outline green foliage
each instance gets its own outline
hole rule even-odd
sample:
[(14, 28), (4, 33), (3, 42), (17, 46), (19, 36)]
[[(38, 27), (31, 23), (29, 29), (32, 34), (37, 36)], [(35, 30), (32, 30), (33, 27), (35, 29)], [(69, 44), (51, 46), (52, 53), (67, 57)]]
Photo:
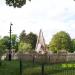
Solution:
[(27, 35), (27, 42), (31, 44), (33, 50), (34, 49), (35, 49), (36, 44), (37, 40), (37, 35), (31, 32)]
[(6, 46), (5, 47), (4, 42), (1, 38), (0, 43), (0, 55), (1, 55), (5, 52)]
[(19, 38), (20, 40), (20, 42), (25, 42), (26, 40), (26, 33), (24, 29), (20, 34)]
[[(26, 0), (6, 0), (6, 4), (10, 6), (13, 6), (15, 9), (16, 7), (20, 8), (24, 5), (26, 4)], [(30, 1), (32, 0), (28, 0)]]
[(72, 39), (72, 41), (73, 51), (75, 51), (75, 39)]
[(67, 50), (71, 52), (72, 48), (72, 44), (71, 39), (68, 33), (64, 32), (65, 31), (61, 31), (57, 33), (53, 36), (53, 37), (50, 43), (49, 44), (49, 49), (55, 52), (59, 51), (57, 50), (62, 50), (63, 49)]
[(8, 48), (8, 41), (6, 36), (2, 38), (0, 38), (0, 66), (1, 64), (1, 57), (6, 51), (7, 46)]
[(26, 43), (22, 42), (20, 42), (19, 47), (19, 51), (22, 52), (26, 52), (31, 50), (31, 44)]
[(11, 38), (14, 44), (15, 40), (16, 42), (17, 35), (16, 34), (12, 34)]
[(6, 49), (9, 49), (9, 43), (10, 45), (9, 41), (9, 37), (8, 36), (4, 36), (4, 37), (0, 39), (0, 53), (4, 54), (2, 53), (4, 53)]
[(37, 35), (31, 32), (28, 34), (25, 33), (25, 30), (23, 30), (20, 35), (19, 38), (20, 38), (20, 42), (28, 43), (31, 44), (33, 50), (34, 49), (35, 49), (36, 44), (37, 40)]
[[(14, 51), (18, 51), (20, 48), (20, 50), (24, 50), (25, 51), (26, 50), (27, 51), (35, 49), (36, 42), (37, 38), (36, 34), (34, 34), (31, 32), (27, 35), (26, 36), (25, 30), (23, 30), (20, 35), (19, 38), (19, 40), (17, 40), (17, 35), (16, 34), (12, 34), (11, 37), (11, 48), (14, 49), (16, 50)], [(4, 36), (4, 37), (0, 39), (0, 54), (2, 50), (3, 53), (7, 48), (9, 51), (10, 47), (10, 37), (8, 36)]]
[[(4, 53), (6, 49), (10, 49), (10, 40), (9, 36), (4, 36), (4, 37), (0, 39), (0, 52)], [(16, 38), (17, 40), (17, 35), (15, 34), (14, 33), (11, 37), (11, 42), (12, 48), (16, 50), (17, 48), (17, 42)]]
[[(15, 39), (17, 39), (17, 35), (16, 34), (12, 34), (11, 37), (11, 47), (14, 49), (16, 49), (17, 44), (17, 40)], [(2, 38), (3, 44), (4, 44), (6, 49), (10, 49), (10, 40), (9, 36), (5, 36)]]
[(5, 45), (5, 48), (8, 49), (9, 49), (10, 44), (10, 40), (9, 36), (4, 36), (2, 39), (3, 45)]
[(11, 42), (13, 50), (14, 49), (15, 49), (17, 45), (17, 35), (16, 34), (12, 34), (11, 36), (11, 40), (13, 42)]

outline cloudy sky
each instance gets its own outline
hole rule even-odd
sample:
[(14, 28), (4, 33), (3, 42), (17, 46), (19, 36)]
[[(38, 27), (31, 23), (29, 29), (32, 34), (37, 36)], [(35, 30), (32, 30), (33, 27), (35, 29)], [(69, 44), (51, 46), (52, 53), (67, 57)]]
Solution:
[(37, 34), (37, 35), (39, 34), (39, 30), (42, 29), (44, 37), (46, 41), (47, 44), (51, 39), (53, 35), (57, 32), (61, 31), (65, 31), (69, 33), (71, 37), (71, 38), (75, 38), (75, 1), (73, 0), (33, 0), (30, 2), (26, 2), (28, 3), (21, 8), (15, 8), (15, 9), (12, 7), (6, 6), (5, 1), (6, 0), (0, 0), (0, 36), (9, 35), (9, 28), (11, 21), (13, 24), (12, 29), (12, 33), (17, 34), (19, 34), (21, 31), (25, 29), (26, 31), (26, 33), (33, 32)]

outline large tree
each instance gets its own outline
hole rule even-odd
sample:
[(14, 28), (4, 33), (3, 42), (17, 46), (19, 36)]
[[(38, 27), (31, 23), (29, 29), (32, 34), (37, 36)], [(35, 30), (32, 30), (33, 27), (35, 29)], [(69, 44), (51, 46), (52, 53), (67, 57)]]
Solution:
[(12, 34), (11, 37), (11, 39), (12, 43), (11, 41), (12, 49), (15, 49), (16, 52), (18, 49), (18, 43), (19, 41), (17, 39), (17, 35), (16, 34)]
[(72, 44), (71, 39), (68, 33), (67, 33), (63, 31), (59, 31), (61, 32), (57, 32), (53, 37), (50, 43), (49, 44), (49, 49), (55, 52), (59, 51), (57, 50), (62, 50), (63, 49), (67, 50), (71, 52), (72, 48)]
[(20, 35), (19, 38), (20, 38), (20, 42), (27, 43), (27, 44), (31, 44), (31, 48), (34, 49), (35, 49), (37, 39), (37, 35), (31, 32), (28, 34), (26, 34), (25, 30), (23, 30)]
[[(10, 49), (10, 40), (9, 36), (5, 36), (1, 39), (2, 43), (1, 41), (2, 45), (6, 46), (5, 47), (5, 49)], [(12, 49), (17, 49), (16, 45), (17, 47), (17, 42), (16, 38), (17, 40), (17, 35), (16, 34), (12, 34), (11, 37), (11, 45)]]
[(26, 40), (26, 33), (24, 29), (20, 34), (19, 36), (20, 42), (25, 42)]
[(72, 39), (72, 40), (73, 52), (75, 51), (75, 39)]
[[(10, 6), (13, 6), (15, 8), (16, 7), (20, 8), (24, 5), (26, 4), (26, 0), (6, 0), (6, 4)], [(32, 0), (28, 0), (30, 1)]]
[(31, 47), (32, 49), (31, 44), (22, 42), (20, 42), (19, 45), (19, 52), (24, 52), (22, 53), (27, 52), (31, 51)]
[(3, 39), (0, 39), (0, 55), (2, 55), (5, 51), (6, 47), (5, 42)]
[(27, 35), (27, 42), (31, 44), (33, 50), (34, 49), (35, 49), (36, 44), (37, 40), (37, 35), (31, 32)]
[(9, 46), (8, 42), (10, 41), (8, 41), (9, 37), (5, 36), (2, 38), (0, 38), (0, 66), (1, 64), (1, 57), (6, 51), (6, 50)]
[(9, 36), (5, 36), (2, 38), (3, 44), (4, 44), (6, 49), (9, 49), (10, 44), (10, 40)]

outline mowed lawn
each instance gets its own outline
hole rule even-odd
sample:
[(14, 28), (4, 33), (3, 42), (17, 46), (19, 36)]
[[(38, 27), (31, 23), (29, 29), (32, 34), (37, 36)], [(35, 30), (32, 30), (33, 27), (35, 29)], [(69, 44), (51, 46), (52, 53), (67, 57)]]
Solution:
[[(57, 64), (45, 64), (44, 69), (44, 75), (75, 75), (75, 63), (73, 62), (69, 63)], [(0, 75), (20, 75), (20, 62), (18, 61), (2, 61), (2, 65), (0, 67)], [(42, 71), (41, 66), (42, 68), (41, 64), (38, 64), (34, 63), (34, 64), (31, 62), (27, 62), (23, 61), (22, 64), (22, 75), (41, 75), (41, 69)]]

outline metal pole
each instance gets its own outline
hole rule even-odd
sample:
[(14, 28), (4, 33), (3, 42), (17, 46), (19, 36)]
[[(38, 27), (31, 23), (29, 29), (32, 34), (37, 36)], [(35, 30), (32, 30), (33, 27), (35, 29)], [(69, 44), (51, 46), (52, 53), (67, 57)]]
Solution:
[(35, 56), (33, 54), (33, 65), (35, 62)]
[(42, 63), (42, 75), (44, 75), (44, 63)]
[(11, 61), (11, 30), (12, 32), (11, 27), (13, 24), (11, 22), (10, 27), (10, 41), (9, 52), (9, 61)]
[(22, 60), (20, 58), (20, 75), (22, 75)]

